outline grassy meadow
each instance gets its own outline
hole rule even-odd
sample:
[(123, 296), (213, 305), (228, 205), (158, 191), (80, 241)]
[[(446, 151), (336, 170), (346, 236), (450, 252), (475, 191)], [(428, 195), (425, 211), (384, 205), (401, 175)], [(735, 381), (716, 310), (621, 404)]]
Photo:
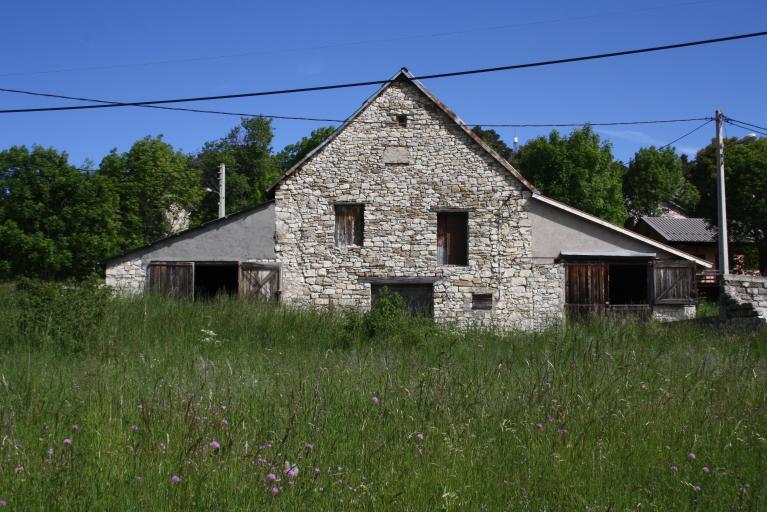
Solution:
[(599, 322), (538, 333), (455, 332), (384, 311), (366, 315), (294, 310), (225, 299), (202, 303), (175, 302), (158, 298), (114, 299), (98, 289), (28, 284), (21, 290), (0, 287), (0, 501), (9, 510), (765, 510), (767, 499), (767, 331), (727, 330), (693, 324)]

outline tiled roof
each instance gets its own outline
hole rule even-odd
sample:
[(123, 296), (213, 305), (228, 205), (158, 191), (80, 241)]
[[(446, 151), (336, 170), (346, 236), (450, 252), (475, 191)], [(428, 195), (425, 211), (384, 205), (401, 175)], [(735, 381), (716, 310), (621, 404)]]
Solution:
[(716, 231), (704, 218), (683, 218), (661, 217), (642, 217), (643, 221), (662, 236), (667, 242), (716, 242)]

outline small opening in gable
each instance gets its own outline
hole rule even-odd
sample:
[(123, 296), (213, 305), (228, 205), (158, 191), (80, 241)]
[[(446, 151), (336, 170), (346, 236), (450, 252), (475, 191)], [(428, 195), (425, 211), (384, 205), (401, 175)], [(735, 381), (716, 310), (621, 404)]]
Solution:
[(401, 127), (407, 127), (408, 125), (408, 116), (405, 114), (397, 114), (395, 117), (397, 124)]

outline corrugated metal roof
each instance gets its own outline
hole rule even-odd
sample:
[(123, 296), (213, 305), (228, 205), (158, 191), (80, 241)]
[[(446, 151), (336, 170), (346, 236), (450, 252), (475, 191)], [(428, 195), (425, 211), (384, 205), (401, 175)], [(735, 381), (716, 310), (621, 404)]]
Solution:
[(716, 242), (716, 231), (704, 218), (683, 218), (661, 217), (642, 217), (642, 220), (669, 242)]

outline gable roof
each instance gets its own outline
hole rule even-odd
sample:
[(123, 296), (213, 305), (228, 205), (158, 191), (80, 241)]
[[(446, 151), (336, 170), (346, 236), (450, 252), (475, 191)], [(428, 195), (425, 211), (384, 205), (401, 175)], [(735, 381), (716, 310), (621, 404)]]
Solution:
[(644, 223), (656, 232), (667, 241), (672, 242), (695, 242), (714, 243), (717, 239), (717, 234), (715, 229), (703, 218), (684, 218), (662, 217), (652, 217), (647, 216), (640, 218)]
[(129, 255), (147, 250), (156, 245), (200, 231), (201, 231), (216, 225), (225, 225), (249, 214), (269, 207), (275, 201), (269, 200), (257, 205), (245, 208), (229, 215), (205, 222), (198, 225), (172, 234), (136, 248), (130, 249), (120, 254), (112, 256), (100, 263), (107, 265), (114, 261), (124, 258)]
[(508, 162), (497, 153), (469, 128), (460, 118), (423, 86), (404, 66), (376, 92), (370, 97), (325, 140), (296, 163), (273, 184), (267, 190), (267, 196), (273, 199), (276, 188), (293, 174), (312, 158), (320, 152), (348, 126), (357, 119), (368, 106), (395, 82), (404, 81), (413, 85), (433, 103), (437, 108), (448, 116), (465, 133), (504, 168), (525, 186), (529, 191), (535, 191), (534, 186), (527, 180)]
[(569, 213), (591, 222), (612, 230), (656, 248), (684, 259), (706, 268), (712, 268), (712, 264), (704, 260), (695, 257), (689, 254), (624, 228), (620, 227), (602, 219), (545, 196), (536, 191), (532, 196), (534, 199)]

